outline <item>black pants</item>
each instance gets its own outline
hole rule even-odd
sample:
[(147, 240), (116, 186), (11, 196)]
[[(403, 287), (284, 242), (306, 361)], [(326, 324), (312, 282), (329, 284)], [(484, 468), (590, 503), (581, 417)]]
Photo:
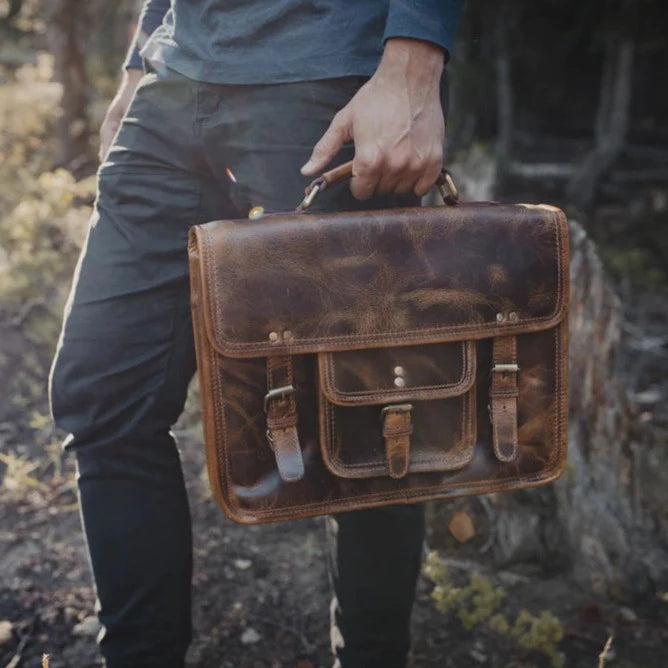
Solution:
[[(104, 628), (101, 648), (109, 667), (182, 666), (190, 635), (191, 524), (179, 456), (169, 429), (179, 417), (195, 367), (189, 305), (186, 244), (188, 226), (219, 218), (243, 218), (254, 204), (271, 211), (291, 210), (301, 198), (305, 180), (298, 171), (333, 116), (363, 83), (360, 78), (259, 86), (204, 85), (170, 72), (146, 74), (99, 176), (99, 192), (85, 247), (79, 261), (51, 379), (52, 411), (58, 425), (71, 433), (65, 444), (76, 452), (81, 506)], [(337, 654), (343, 668), (404, 666), (409, 645), (409, 619), (420, 562), (424, 514), (418, 505), (345, 514), (336, 517), (333, 570), (339, 638)], [(345, 185), (324, 192), (316, 207), (324, 210), (360, 208)], [(374, 208), (415, 202), (386, 197), (364, 203)], [(341, 162), (352, 157), (352, 146), (340, 155)]]

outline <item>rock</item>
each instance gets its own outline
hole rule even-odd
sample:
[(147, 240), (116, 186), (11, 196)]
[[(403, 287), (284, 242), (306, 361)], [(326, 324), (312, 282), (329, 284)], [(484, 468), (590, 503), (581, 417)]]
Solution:
[(245, 645), (254, 644), (261, 640), (262, 636), (256, 631), (250, 627), (245, 630), (241, 636), (241, 643)]
[(13, 625), (11, 621), (7, 620), (2, 620), (0, 623), (0, 647), (7, 643), (12, 639), (12, 635)]
[[(581, 225), (571, 220), (571, 290), (569, 323), (570, 337), (570, 406), (568, 432), (568, 464), (560, 480), (543, 488), (499, 494), (490, 500), (490, 550), (497, 566), (527, 562), (540, 565), (548, 574), (566, 570), (582, 590), (627, 601), (656, 592), (668, 591), (668, 514), (666, 506), (668, 483), (668, 451), (661, 431), (654, 426), (661, 417), (663, 384), (651, 379), (638, 386), (641, 371), (660, 358), (650, 351), (663, 350), (665, 334), (662, 330), (647, 344), (647, 322), (663, 321), (663, 301), (645, 312), (635, 299), (622, 302), (613, 289), (595, 246)], [(495, 189), (493, 165), (478, 149), (453, 169), (465, 198), (490, 199)], [(448, 526), (451, 509), (444, 504), (430, 504), (428, 527), (431, 547), (448, 549), (453, 545)], [(473, 515), (478, 536), (485, 535), (487, 523)], [(661, 371), (658, 367), (651, 376), (658, 378)]]
[(96, 636), (101, 628), (101, 624), (95, 616), (88, 616), (79, 623), (74, 626), (72, 631), (74, 635), (83, 636)]
[(245, 559), (236, 559), (233, 563), (236, 568), (240, 570), (246, 570), (251, 567), (252, 563), (251, 560)]
[(540, 516), (530, 508), (523, 508), (519, 507), (512, 507), (511, 513), (506, 510), (498, 515), (495, 526), (496, 536), (496, 543), (493, 550), (496, 564), (500, 566), (522, 562), (539, 561), (542, 555)]
[(482, 652), (474, 649), (469, 652), (469, 654), (473, 660), (480, 664), (486, 663), (488, 659), (487, 655)]
[(634, 623), (638, 621), (638, 615), (631, 609), (627, 607), (621, 607), (619, 610), (619, 617), (623, 622), (628, 623)]

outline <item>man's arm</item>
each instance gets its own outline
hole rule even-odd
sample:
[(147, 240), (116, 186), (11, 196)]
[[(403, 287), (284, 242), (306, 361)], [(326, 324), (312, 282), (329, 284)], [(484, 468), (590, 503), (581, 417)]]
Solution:
[(314, 175), (322, 171), (346, 142), (352, 140), (355, 145), (351, 190), (358, 199), (367, 199), (374, 194), (387, 192), (425, 194), (436, 179), (442, 164), (445, 127), (440, 98), (440, 79), (456, 31), (464, 0), (391, 0), (384, 38), (385, 46), (381, 61), (375, 73), (344, 108), (336, 114), (330, 126), (314, 148), (311, 158), (302, 168), (303, 175)]
[(142, 69), (142, 60), (140, 54), (141, 49), (148, 38), (162, 22), (164, 17), (170, 6), (170, 0), (145, 0), (144, 4), (141, 10), (135, 35), (127, 54), (124, 64), (124, 69)]
[(137, 29), (124, 63), (124, 70), (118, 92), (108, 108), (100, 130), (100, 160), (104, 159), (130, 103), (136, 88), (143, 74), (142, 60), (139, 54), (142, 45), (157, 27), (161, 24), (165, 14), (170, 7), (170, 0), (146, 0), (139, 17)]

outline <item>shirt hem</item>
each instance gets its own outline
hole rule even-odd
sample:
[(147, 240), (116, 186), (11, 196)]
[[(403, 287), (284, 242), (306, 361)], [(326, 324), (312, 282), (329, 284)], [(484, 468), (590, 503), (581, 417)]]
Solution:
[(353, 61), (349, 59), (342, 63), (340, 57), (336, 60), (318, 58), (316, 67), (304, 68), (304, 59), (290, 63), (282, 63), (281, 71), (249, 68), (247, 64), (235, 74), (235, 68), (239, 68), (239, 61), (230, 62), (201, 60), (195, 56), (189, 57), (176, 45), (160, 43), (151, 40), (141, 51), (142, 58), (146, 59), (158, 71), (165, 67), (193, 80), (204, 83), (241, 85), (248, 84), (275, 84), (328, 79), (350, 76), (371, 76), (377, 68), (380, 61), (380, 55), (366, 58), (358, 58)]

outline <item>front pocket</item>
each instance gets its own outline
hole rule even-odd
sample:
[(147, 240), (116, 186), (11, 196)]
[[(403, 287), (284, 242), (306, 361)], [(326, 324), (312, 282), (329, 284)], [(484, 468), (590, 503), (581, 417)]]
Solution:
[(407, 473), (456, 470), (465, 466), (472, 460), (475, 442), (475, 346), (472, 341), (319, 354), (319, 387), (320, 436), (323, 459), (331, 472), (341, 477), (358, 478), (382, 476), (401, 477)]

